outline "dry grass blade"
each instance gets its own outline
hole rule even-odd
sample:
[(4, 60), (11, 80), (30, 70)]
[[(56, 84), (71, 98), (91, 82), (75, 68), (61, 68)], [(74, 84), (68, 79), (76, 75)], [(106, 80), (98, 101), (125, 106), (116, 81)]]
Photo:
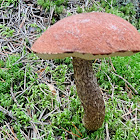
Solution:
[(132, 88), (128, 88), (130, 87), (125, 83), (126, 90), (128, 94), (128, 98), (130, 99), (134, 98), (132, 97), (135, 96), (134, 92), (130, 89)]
[[(130, 129), (127, 125), (120, 120), (121, 123), (128, 129)], [(139, 138), (135, 136), (135, 134), (133, 133), (131, 134), (134, 136), (135, 140), (139, 140)]]
[(6, 124), (7, 128), (11, 134), (10, 135), (7, 131), (8, 136), (11, 136), (13, 140), (19, 140), (16, 136), (15, 132), (14, 131), (12, 126), (11, 128), (7, 122), (4, 123)]
[(108, 127), (108, 123), (106, 123), (105, 127), (106, 125), (106, 140), (110, 140)]
[(111, 58), (109, 56), (110, 63), (112, 68), (115, 73), (116, 71), (116, 70), (113, 65)]
[(13, 116), (12, 113), (7, 110), (1, 106), (0, 107), (0, 111), (7, 115), (13, 119), (16, 120), (16, 117)]
[(34, 123), (35, 122), (31, 122), (31, 125), (33, 129), (31, 132), (31, 134), (33, 138), (33, 139), (37, 139), (41, 140), (41, 137), (38, 129)]
[(62, 127), (61, 127), (63, 130), (70, 134), (78, 137), (79, 138), (81, 138), (79, 135), (75, 134), (74, 133), (67, 130)]
[(72, 124), (80, 135), (82, 136), (82, 134), (74, 124), (72, 122)]
[(18, 140), (18, 138), (17, 138), (13, 128), (11, 125), (11, 131), (15, 139), (16, 140)]
[(125, 82), (134, 90), (135, 94), (138, 94), (138, 91), (125, 79), (121, 76), (111, 71), (111, 73), (112, 73), (123, 80)]
[(33, 86), (35, 82), (34, 81), (31, 85), (24, 90), (18, 95), (15, 97), (18, 98), (22, 95)]
[(114, 82), (112, 85), (111, 80), (111, 78), (104, 72), (103, 72), (107, 77), (111, 86), (112, 96), (113, 99), (115, 89), (114, 84)]
[(3, 136), (4, 137), (8, 140), (15, 140), (13, 136), (8, 133), (7, 131), (2, 128), (0, 128), (0, 130), (3, 132), (1, 132)]
[(129, 111), (120, 117), (122, 117), (126, 116), (137, 110), (137, 108), (133, 109), (135, 110)]
[(23, 138), (24, 136), (26, 140), (30, 140), (30, 138), (24, 133), (25, 132), (20, 129), (20, 131), (23, 136)]

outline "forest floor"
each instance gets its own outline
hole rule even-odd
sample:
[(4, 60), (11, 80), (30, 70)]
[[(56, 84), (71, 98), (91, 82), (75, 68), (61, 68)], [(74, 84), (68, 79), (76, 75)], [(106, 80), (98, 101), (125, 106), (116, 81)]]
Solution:
[(140, 57), (140, 52), (132, 56), (124, 57), (118, 57), (93, 60), (93, 65), (104, 99), (106, 107), (106, 114), (103, 126), (98, 130), (94, 132), (91, 132), (85, 129), (82, 123), (83, 109), (79, 99), (77, 96), (74, 78), (72, 62), (72, 58), (59, 59), (53, 60), (43, 60), (37, 57), (30, 49), (34, 42), (46, 29), (59, 20), (63, 18), (77, 13), (82, 11), (86, 8), (92, 7), (94, 3), (103, 13), (105, 10), (103, 6), (99, 5), (98, 1), (78, 1), (69, 0), (66, 7), (59, 15), (55, 10), (55, 6), (51, 6), (48, 11), (44, 10), (37, 2), (36, 0), (22, 0), (17, 2), (13, 1), (10, 3), (4, 1), (0, 1), (0, 140), (76, 140), (80, 139), (85, 140), (122, 140), (140, 140)]

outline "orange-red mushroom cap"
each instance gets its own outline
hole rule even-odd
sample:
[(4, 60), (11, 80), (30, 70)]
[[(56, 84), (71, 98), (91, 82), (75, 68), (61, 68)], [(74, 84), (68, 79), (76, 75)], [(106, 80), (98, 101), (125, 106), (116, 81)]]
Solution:
[(53, 25), (43, 33), (40, 38), (36, 40), (31, 49), (40, 57), (44, 59), (49, 59), (69, 57), (70, 56), (75, 57), (79, 57), (84, 59), (91, 60), (97, 58), (99, 58), (111, 56), (126, 56), (140, 51), (140, 34), (136, 29), (135, 27), (125, 20), (115, 15), (106, 13), (97, 12), (94, 12), (90, 13), (86, 13), (78, 14), (73, 16), (67, 17), (59, 21)]

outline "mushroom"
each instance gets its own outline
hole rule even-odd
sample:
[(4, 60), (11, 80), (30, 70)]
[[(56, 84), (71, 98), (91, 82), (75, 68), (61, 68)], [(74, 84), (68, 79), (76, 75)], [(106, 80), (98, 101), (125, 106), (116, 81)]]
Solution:
[(101, 127), (103, 123), (105, 115), (105, 106), (103, 96), (101, 91), (97, 83), (96, 77), (94, 75), (92, 64), (92, 60), (98, 58), (110, 57), (115, 56), (128, 56), (140, 51), (140, 35), (134, 26), (133, 26), (128, 22), (118, 16), (106, 13), (96, 12), (92, 12), (90, 13), (86, 13), (78, 14), (73, 16), (67, 17), (59, 21), (44, 32), (40, 38), (34, 43), (31, 49), (42, 59), (53, 59), (58, 58), (73, 57), (73, 64), (75, 80), (78, 95), (81, 101), (81, 103), (84, 109), (83, 123), (86, 128), (90, 130), (94, 131)]

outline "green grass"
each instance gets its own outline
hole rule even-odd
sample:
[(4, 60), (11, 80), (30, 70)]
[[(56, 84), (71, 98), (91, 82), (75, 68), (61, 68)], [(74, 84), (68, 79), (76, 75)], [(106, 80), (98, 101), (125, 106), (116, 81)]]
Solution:
[[(37, 0), (37, 4), (41, 6), (41, 8), (42, 6), (44, 10), (45, 8), (45, 13), (50, 12), (54, 11), (53, 12), (52, 19), (51, 20), (52, 25), (53, 24), (58, 20), (60, 20), (60, 14), (66, 13), (65, 12), (65, 11), (67, 7), (67, 2), (69, 1), (65, 0)], [(55, 11), (52, 10), (53, 8), (54, 10)]]
[[(111, 82), (113, 83), (117, 83), (118, 87), (115, 87), (119, 89), (120, 88), (125, 87), (125, 81), (111, 73), (110, 71), (112, 71), (114, 73), (116, 73), (128, 81), (138, 92), (140, 95), (140, 68), (140, 61), (139, 56), (140, 58), (140, 53), (138, 53), (134, 55), (130, 57), (131, 56), (121, 57), (117, 57), (111, 58), (113, 66), (114, 66), (115, 71), (112, 70), (114, 69), (107, 63), (111, 63), (109, 59), (106, 59), (106, 63), (102, 63), (101, 67), (101, 71), (98, 72), (97, 75), (99, 82), (102, 88), (107, 89), (111, 87), (110, 82), (109, 84), (107, 75), (111, 78)], [(102, 81), (103, 79), (104, 81), (104, 82)]]
[[(134, 140), (136, 136), (140, 140), (140, 126), (139, 122), (135, 123), (136, 108), (140, 101), (139, 97), (133, 94), (132, 99), (127, 98), (128, 93), (125, 89), (125, 85), (123, 80), (116, 76), (111, 73), (112, 69), (111, 63), (107, 62), (111, 60), (107, 59), (103, 60), (101, 64), (95, 63), (94, 67), (97, 72), (98, 81), (102, 89), (108, 91), (106, 94), (109, 97), (105, 97), (106, 103), (106, 113), (105, 120), (103, 125), (100, 129), (95, 132), (90, 132), (85, 129), (82, 123), (83, 108), (80, 106), (80, 102), (77, 96), (75, 86), (71, 85), (65, 85), (65, 82), (73, 76), (69, 73), (73, 72), (70, 57), (60, 61), (55, 59), (54, 63), (56, 67), (53, 68), (51, 64), (46, 63), (47, 66), (45, 70), (46, 75), (51, 75), (52, 80), (54, 84), (55, 90), (60, 94), (53, 94), (48, 86), (44, 83), (40, 83), (39, 81), (41, 74), (37, 72), (36, 66), (40, 63), (37, 59), (34, 54), (28, 54), (27, 59), (30, 63), (30, 59), (35, 61), (30, 67), (30, 64), (25, 65), (23, 62), (16, 63), (20, 58), (20, 54), (13, 55), (9, 55), (5, 64), (1, 59), (0, 64), (0, 94), (1, 92), (0, 101), (0, 105), (7, 110), (13, 114), (11, 115), (17, 119), (15, 120), (10, 117), (2, 111), (0, 111), (0, 124), (2, 128), (1, 133), (5, 134), (4, 131), (10, 133), (6, 126), (5, 122), (9, 122), (7, 121), (10, 120), (10, 125), (13, 129), (18, 139), (25, 139), (24, 135), (20, 132), (22, 131), (27, 134), (30, 129), (28, 128), (35, 126), (38, 131), (40, 136), (45, 135), (43, 139), (49, 140), (53, 140), (60, 137), (65, 140), (66, 137), (79, 140), (82, 138), (92, 139), (105, 139), (106, 135), (106, 130), (107, 124), (110, 137), (113, 140), (130, 139)], [(129, 82), (139, 91), (139, 61), (140, 53), (129, 57), (116, 57), (112, 58), (112, 63), (118, 74), (125, 78)], [(115, 86), (113, 98), (111, 87), (109, 81), (106, 77), (106, 73), (110, 77), (111, 83), (115, 83), (114, 88)], [(129, 109), (133, 112), (123, 117), (121, 117), (127, 113)], [(81, 136), (73, 125), (74, 124), (82, 134)], [(70, 96), (67, 95), (67, 89), (70, 93)], [(66, 130), (72, 132), (72, 134), (67, 133)], [(73, 134), (75, 134), (79, 135), (81, 138), (79, 138)], [(140, 114), (137, 114), (137, 117), (140, 118)], [(26, 73), (26, 81), (24, 84), (25, 78)], [(137, 81), (134, 79), (138, 79)]]
[[(106, 1), (104, 0), (100, 0), (102, 1), (93, 2), (90, 6), (84, 7), (80, 5), (77, 5), (76, 8), (76, 12), (79, 13), (88, 12), (97, 11), (109, 13), (114, 14), (128, 21), (132, 24), (139, 30), (140, 28), (140, 19), (136, 18), (136, 10), (134, 5), (129, 0), (125, 3), (121, 5), (122, 4), (118, 4), (118, 1), (114, 0), (110, 0)], [(71, 13), (66, 13), (68, 6), (68, 1), (60, 0), (53, 1), (49, 0), (37, 0), (37, 4), (44, 8), (46, 12), (46, 13), (51, 11), (51, 8), (54, 7), (54, 12), (52, 16), (52, 23), (53, 25), (56, 21), (60, 20), (60, 15), (64, 14), (71, 15)]]
[(5, 7), (6, 9), (6, 7), (12, 5), (10, 4), (14, 4), (15, 5), (17, 1), (18, 0), (4, 0), (6, 1), (0, 0), (0, 3), (1, 7)]
[(9, 37), (13, 36), (14, 30), (15, 29), (10, 29), (10, 27), (8, 27), (2, 24), (0, 24), (0, 36), (5, 37)]

